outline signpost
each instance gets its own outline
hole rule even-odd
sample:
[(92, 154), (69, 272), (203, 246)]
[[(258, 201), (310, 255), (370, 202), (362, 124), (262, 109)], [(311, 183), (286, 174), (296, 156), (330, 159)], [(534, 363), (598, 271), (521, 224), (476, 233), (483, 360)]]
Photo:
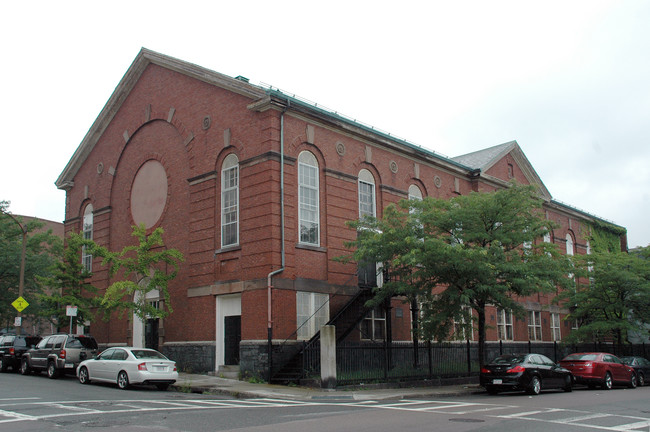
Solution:
[(70, 318), (70, 322), (69, 333), (73, 333), (72, 327), (73, 321), (73, 317), (77, 317), (78, 308), (77, 306), (67, 305), (66, 308), (66, 315), (71, 317)]

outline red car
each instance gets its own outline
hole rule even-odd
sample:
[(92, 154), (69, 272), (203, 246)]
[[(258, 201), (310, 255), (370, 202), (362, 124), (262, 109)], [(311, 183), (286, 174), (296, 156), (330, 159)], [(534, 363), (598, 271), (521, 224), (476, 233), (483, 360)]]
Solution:
[(613, 385), (624, 385), (630, 388), (636, 388), (637, 384), (637, 378), (635, 372), (631, 367), (626, 365), (616, 356), (608, 353), (596, 352), (591, 352), (587, 353), (575, 353), (567, 356), (559, 363), (562, 367), (572, 372), (576, 383), (585, 384), (592, 388), (599, 386), (606, 390), (611, 389)]

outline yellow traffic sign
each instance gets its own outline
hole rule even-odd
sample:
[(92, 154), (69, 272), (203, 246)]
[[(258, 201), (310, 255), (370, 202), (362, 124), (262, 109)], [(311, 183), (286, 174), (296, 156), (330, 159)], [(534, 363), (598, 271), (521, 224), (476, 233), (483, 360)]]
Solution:
[(12, 301), (12, 306), (19, 312), (21, 312), (30, 305), (29, 304), (23, 297), (18, 297), (13, 303)]

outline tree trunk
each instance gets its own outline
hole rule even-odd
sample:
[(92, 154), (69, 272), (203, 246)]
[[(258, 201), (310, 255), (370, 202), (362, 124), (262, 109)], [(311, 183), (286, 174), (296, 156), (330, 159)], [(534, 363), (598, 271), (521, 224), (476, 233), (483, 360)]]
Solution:
[(477, 311), (478, 317), (478, 346), (479, 364), (481, 368), (485, 363), (485, 351), (486, 329), (486, 325), (485, 306), (482, 304), (478, 304), (475, 310)]

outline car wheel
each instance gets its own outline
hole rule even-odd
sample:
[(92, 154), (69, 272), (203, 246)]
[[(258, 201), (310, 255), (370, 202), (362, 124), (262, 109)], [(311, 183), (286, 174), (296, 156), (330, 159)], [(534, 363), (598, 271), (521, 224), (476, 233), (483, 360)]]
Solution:
[(565, 384), (563, 388), (564, 391), (567, 392), (572, 392), (572, 384), (573, 386), (572, 377), (569, 375), (567, 375), (564, 380)]
[(636, 388), (637, 386), (637, 377), (635, 373), (632, 373), (632, 375), (628, 384), (628, 387), (632, 389)]
[(20, 372), (23, 375), (29, 375), (31, 371), (31, 370), (26, 359), (22, 359), (21, 363)]
[(0, 358), (0, 372), (6, 372), (8, 368), (8, 366), (6, 362), (3, 358)]
[(57, 378), (58, 376), (58, 371), (54, 362), (50, 361), (51, 362), (48, 362), (47, 370), (47, 374), (48, 378), (53, 379)]
[(639, 373), (638, 377), (637, 378), (637, 385), (641, 387), (645, 385), (645, 378), (643, 373)]
[(117, 380), (117, 384), (119, 388), (124, 390), (129, 388), (129, 379), (127, 374), (125, 371), (121, 371), (118, 375)]
[(537, 395), (540, 393), (541, 389), (541, 381), (539, 377), (535, 376), (534, 375), (531, 379), (531, 380), (527, 389), (527, 392), (532, 395)]
[(169, 383), (158, 383), (160, 384), (156, 384), (157, 389), (161, 391), (166, 391), (170, 385)]
[(90, 384), (89, 373), (86, 367), (82, 367), (79, 371), (79, 375), (78, 378), (80, 383), (83, 384)]
[(607, 372), (603, 380), (602, 387), (603, 390), (611, 390), (613, 385), (612, 377), (610, 373), (608, 372)]

